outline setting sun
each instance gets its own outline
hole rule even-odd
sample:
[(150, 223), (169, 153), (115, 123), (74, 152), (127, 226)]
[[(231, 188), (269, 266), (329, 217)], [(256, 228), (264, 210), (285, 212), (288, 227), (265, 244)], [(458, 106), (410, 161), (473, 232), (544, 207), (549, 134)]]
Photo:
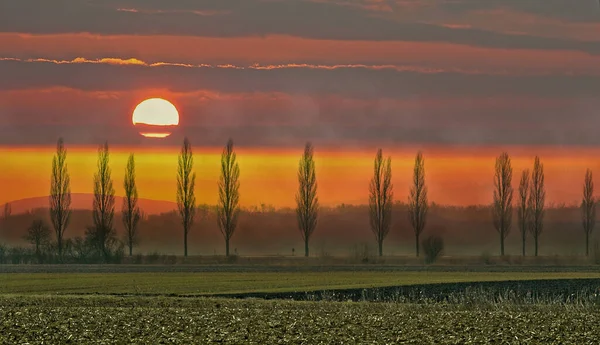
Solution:
[(151, 98), (140, 103), (133, 112), (132, 121), (135, 126), (140, 129), (140, 134), (145, 137), (154, 138), (164, 138), (170, 135), (172, 128), (179, 124), (179, 114), (175, 106), (168, 101), (160, 98)]

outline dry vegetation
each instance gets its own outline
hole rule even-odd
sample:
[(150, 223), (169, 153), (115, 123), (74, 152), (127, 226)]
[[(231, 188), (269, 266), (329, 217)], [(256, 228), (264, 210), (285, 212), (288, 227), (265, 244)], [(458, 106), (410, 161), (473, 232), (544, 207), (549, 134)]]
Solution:
[(600, 341), (600, 313), (595, 305), (550, 304), (516, 306), (508, 302), (492, 305), (468, 306), (441, 304), (410, 305), (391, 303), (382, 304), (343, 302), (305, 302), (205, 299), (110, 298), (106, 297), (19, 298), (1, 297), (0, 303), (0, 344), (77, 343), (93, 344), (116, 343), (141, 344), (153, 343), (192, 344), (228, 343), (235, 344), (389, 344), (393, 343), (416, 344), (465, 344), (469, 343), (542, 344), (592, 344)]

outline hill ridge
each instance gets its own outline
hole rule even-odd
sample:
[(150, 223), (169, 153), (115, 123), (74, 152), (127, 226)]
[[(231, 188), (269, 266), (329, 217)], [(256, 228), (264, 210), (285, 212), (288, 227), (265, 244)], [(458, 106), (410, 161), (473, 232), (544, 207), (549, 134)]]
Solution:
[[(15, 200), (8, 202), (11, 206), (11, 214), (15, 215), (25, 213), (31, 210), (40, 208), (44, 209), (49, 207), (49, 195), (44, 196), (32, 197)], [(145, 214), (158, 214), (168, 212), (176, 209), (177, 207), (176, 203), (170, 201), (142, 198), (138, 198), (138, 204)], [(72, 209), (78, 209), (91, 210), (93, 202), (93, 194), (89, 193), (72, 193), (71, 196), (72, 201), (71, 204)], [(124, 199), (122, 196), (115, 196), (115, 209), (120, 211)], [(2, 211), (6, 204), (6, 202), (0, 206)]]

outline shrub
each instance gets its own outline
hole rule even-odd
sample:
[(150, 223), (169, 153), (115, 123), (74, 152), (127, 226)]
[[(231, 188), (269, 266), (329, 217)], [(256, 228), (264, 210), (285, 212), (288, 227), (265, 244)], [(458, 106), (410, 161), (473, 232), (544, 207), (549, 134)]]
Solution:
[(425, 256), (426, 263), (434, 263), (443, 251), (444, 247), (443, 239), (439, 236), (433, 235), (434, 236), (429, 236), (422, 241), (422, 246)]
[(236, 254), (232, 254), (234, 255), (231, 255), (227, 257), (226, 258), (226, 262), (230, 264), (236, 263), (238, 261), (238, 257), (240, 257)]
[(354, 245), (353, 249), (352, 250), (352, 255), (353, 257), (356, 262), (367, 263), (371, 260), (369, 248), (367, 243), (363, 243), (360, 245)]
[(600, 244), (598, 240), (594, 240), (594, 245), (592, 253), (592, 262), (595, 264), (600, 264)]
[(487, 265), (489, 265), (493, 263), (492, 260), (491, 255), (488, 251), (484, 251), (481, 255), (480, 258), (483, 263)]
[(152, 264), (156, 264), (160, 260), (161, 256), (159, 252), (155, 251), (146, 256), (146, 263)]
[(5, 264), (7, 261), (7, 251), (8, 251), (7, 247), (1, 244), (0, 245), (0, 264)]
[(20, 247), (13, 247), (9, 249), (9, 253), (10, 261), (13, 264), (20, 264), (29, 263), (29, 258), (30, 256), (27, 250), (27, 249)]
[(165, 265), (173, 265), (177, 263), (177, 256), (175, 255), (171, 255), (163, 254), (161, 257), (160, 262)]
[(109, 248), (109, 254), (108, 263), (117, 264), (122, 264), (125, 256), (125, 245), (120, 241), (116, 241), (111, 247), (113, 248)]

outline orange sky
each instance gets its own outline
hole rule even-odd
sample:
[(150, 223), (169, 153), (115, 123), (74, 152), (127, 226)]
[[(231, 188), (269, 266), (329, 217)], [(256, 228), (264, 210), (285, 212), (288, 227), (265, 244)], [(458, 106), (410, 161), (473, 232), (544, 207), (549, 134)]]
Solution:
[[(492, 197), (494, 158), (503, 148), (498, 147), (462, 148), (425, 147), (426, 177), (430, 192), (430, 200), (436, 203), (462, 205), (489, 203)], [(240, 201), (243, 206), (271, 204), (277, 207), (293, 206), (297, 183), (296, 170), (301, 150), (253, 149), (237, 149), (241, 173)], [(545, 167), (548, 202), (565, 203), (569, 204), (580, 200), (581, 186), (586, 167), (600, 171), (600, 149), (573, 149), (505, 147), (512, 156), (514, 170), (513, 187), (517, 187), (521, 169), (532, 166), (534, 154), (539, 154)], [(315, 148), (315, 155), (319, 188), (319, 198), (324, 205), (336, 205), (342, 203), (366, 203), (369, 180), (371, 176), (375, 148), (351, 151), (345, 150), (323, 152)], [(140, 197), (160, 200), (175, 201), (175, 180), (177, 153), (176, 148), (141, 148), (111, 147), (111, 163), (117, 196), (122, 194), (122, 180), (127, 157), (130, 151), (136, 153), (137, 175)], [(3, 186), (0, 203), (30, 197), (47, 195), (49, 188), (49, 177), (53, 150), (48, 148), (4, 148), (0, 148), (0, 161), (9, 162), (0, 174), (0, 181)], [(216, 203), (220, 149), (195, 147), (195, 167), (197, 174), (196, 194), (199, 203)], [(96, 148), (68, 148), (68, 165), (71, 175), (72, 193), (91, 193), (96, 160)], [(392, 154), (393, 176), (395, 199), (406, 200), (416, 147), (407, 147), (403, 150), (388, 151), (384, 148), (384, 155)]]

